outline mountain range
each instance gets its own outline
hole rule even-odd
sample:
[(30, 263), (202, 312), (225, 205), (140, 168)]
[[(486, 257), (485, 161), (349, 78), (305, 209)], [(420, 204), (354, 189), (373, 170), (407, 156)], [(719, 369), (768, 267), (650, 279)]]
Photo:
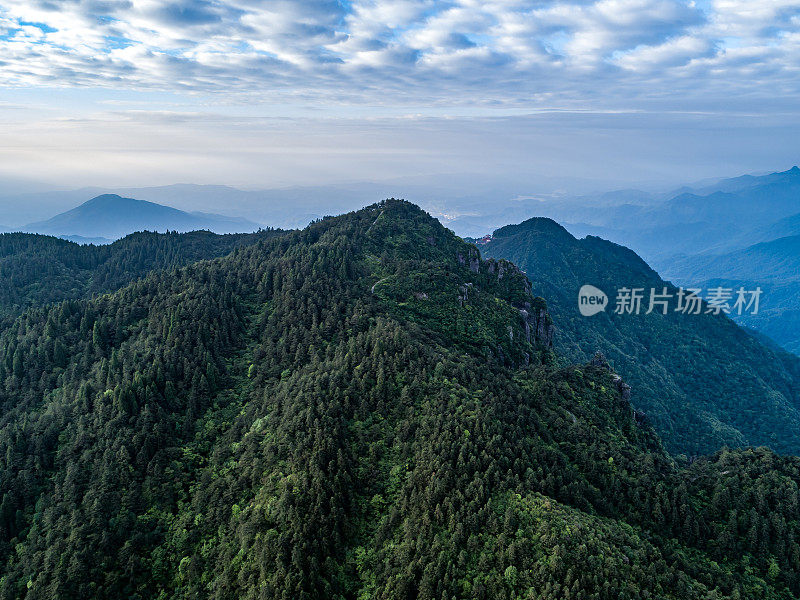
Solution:
[(64, 212), (89, 198), (109, 193), (165, 205), (186, 211), (223, 212), (228, 215), (283, 228), (300, 228), (312, 221), (331, 214), (341, 214), (361, 207), (375, 199), (400, 194), (410, 197), (446, 222), (461, 214), (472, 214), (485, 204), (486, 198), (515, 197), (522, 185), (502, 178), (485, 182), (452, 180), (445, 176), (434, 178), (407, 178), (383, 182), (360, 182), (314, 186), (303, 186), (257, 190), (245, 190), (223, 185), (178, 184), (163, 186), (108, 189), (102, 188), (87, 188), (0, 196), (0, 222), (16, 226), (40, 219), (40, 215)]
[[(709, 257), (726, 255), (787, 236), (800, 235), (800, 168), (794, 167), (786, 171), (764, 175), (750, 175), (689, 185), (668, 191), (649, 192), (632, 189), (577, 196), (560, 193), (530, 193), (532, 185), (510, 177), (503, 181), (467, 182), (445, 177), (376, 183), (359, 183), (249, 191), (223, 186), (178, 185), (117, 190), (117, 194), (166, 205), (157, 219), (132, 221), (111, 216), (105, 231), (90, 225), (92, 221), (103, 222), (104, 216), (59, 216), (54, 223), (37, 222), (21, 229), (55, 234), (80, 243), (105, 243), (137, 229), (176, 230), (207, 229), (218, 232), (251, 231), (259, 226), (250, 219), (276, 226), (298, 228), (327, 214), (350, 211), (377, 197), (387, 197), (401, 190), (461, 235), (483, 235), (502, 225), (535, 216), (552, 217), (577, 236), (595, 235), (633, 248), (666, 278), (690, 287), (704, 287), (713, 279), (740, 281), (728, 274), (700, 274), (694, 266), (709, 264)], [(787, 350), (796, 351), (800, 348), (800, 328), (797, 317), (800, 306), (791, 288), (775, 287), (774, 281), (783, 274), (764, 271), (762, 276), (746, 282), (764, 290), (764, 315), (754, 318), (733, 316), (738, 322), (772, 338)], [(12, 213), (26, 207), (40, 211), (45, 207), (68, 207), (102, 190), (88, 189), (23, 195), (5, 198), (4, 204)], [(217, 211), (222, 206), (231, 217), (188, 212), (194, 210)], [(189, 214), (169, 216), (170, 206)], [(2, 217), (7, 223), (11, 213)]]
[[(526, 270), (536, 293), (549, 299), (550, 311), (560, 323), (555, 338), (560, 357), (577, 363), (589, 361), (596, 350), (602, 351), (619, 372), (633, 384), (632, 402), (651, 420), (670, 451), (692, 455), (707, 453), (722, 446), (768, 445), (782, 452), (800, 453), (794, 433), (800, 423), (800, 368), (796, 359), (779, 350), (767, 339), (757, 340), (720, 315), (643, 314), (635, 317), (615, 314), (610, 309), (588, 320), (578, 314), (576, 300), (579, 287), (589, 282), (611, 292), (624, 286), (677, 291), (631, 250), (593, 236), (578, 240), (551, 219), (533, 218), (519, 225), (502, 227), (482, 249), (487, 256), (508, 259)], [(165, 236), (141, 232), (104, 247), (82, 246), (49, 237), (20, 234), (0, 234), (0, 275), (10, 283), (0, 293), (0, 318), (11, 319), (27, 308), (61, 300), (86, 298), (119, 288), (153, 270), (171, 268), (227, 253), (241, 246), (284, 233), (279, 230), (266, 230), (261, 233), (217, 236), (207, 232)], [(784, 264), (784, 278), (768, 287), (762, 314), (747, 317), (779, 342), (792, 333), (785, 328), (772, 332), (770, 319), (790, 319), (790, 315), (777, 315), (773, 305), (780, 297), (792, 303), (796, 289), (796, 248), (788, 237), (781, 245), (785, 257), (774, 264)], [(780, 255), (774, 243), (747, 262), (737, 255), (716, 271), (709, 265), (702, 265), (699, 272), (739, 274), (739, 282), (710, 279), (707, 285), (756, 285), (752, 280), (770, 264), (765, 257)], [(177, 212), (155, 204), (104, 196), (79, 207), (115, 215), (120, 204), (130, 210), (151, 210), (137, 219)]]
[(744, 326), (756, 329), (795, 354), (800, 354), (800, 267), (800, 236), (793, 235), (753, 245), (743, 249), (721, 254), (706, 253), (694, 256), (678, 257), (665, 269), (666, 276), (670, 276), (676, 283), (688, 286), (697, 285), (705, 289), (721, 288), (733, 290), (743, 288), (749, 290), (762, 289), (758, 314), (733, 315), (735, 319)]
[[(631, 405), (635, 393), (601, 353), (576, 364), (564, 352), (572, 329), (567, 312), (538, 295), (544, 278), (581, 281), (615, 266), (623, 279), (655, 280), (656, 276), (633, 252), (598, 239), (576, 240), (552, 222), (540, 220), (499, 231), (493, 252), (528, 253), (527, 274), (504, 258), (488, 258), (409, 202), (389, 200), (343, 216), (323, 219), (301, 230), (248, 238), (221, 257), (173, 266), (146, 247), (216, 244), (218, 237), (135, 236), (154, 271), (126, 283), (119, 267), (118, 289), (79, 293), (60, 302), (32, 303), (0, 331), (0, 598), (484, 598), (657, 598), (786, 599), (800, 595), (800, 459), (764, 449), (721, 449), (701, 457), (672, 457), (657, 434), (663, 426)], [(670, 367), (708, 373), (708, 389), (696, 390), (699, 403), (738, 389), (740, 362), (724, 368), (690, 360), (704, 355), (703, 336), (688, 339)], [(759, 354), (757, 342), (722, 317), (695, 323), (698, 329), (718, 330), (744, 348), (719, 347), (715, 359), (741, 352), (784, 360), (784, 384), (792, 385), (792, 356)], [(715, 409), (721, 428), (745, 426), (730, 411), (767, 406), (745, 393)], [(664, 330), (689, 331), (667, 319), (621, 330), (613, 342), (635, 333), (657, 346)], [(13, 239), (31, 247), (53, 245), (52, 238), (24, 236)], [(788, 411), (792, 402), (773, 387), (767, 398)], [(591, 334), (574, 351), (589, 354), (596, 340)]]
[[(706, 289), (715, 285), (761, 287), (764, 291), (762, 299), (764, 314), (752, 316), (730, 315), (738, 322), (772, 338), (787, 350), (797, 352), (800, 347), (800, 297), (792, 286), (794, 275), (791, 271), (796, 255), (792, 255), (791, 242), (782, 239), (800, 235), (800, 168), (795, 166), (788, 170), (765, 175), (748, 175), (685, 187), (666, 193), (654, 193), (626, 190), (576, 198), (522, 203), (517, 213), (554, 218), (576, 236), (598, 236), (633, 249), (666, 278), (686, 287)], [(490, 233), (486, 226), (507, 216), (507, 210), (472, 217), (474, 222), (484, 224), (484, 233)]]
[[(800, 359), (786, 352), (765, 346), (723, 314), (708, 314), (705, 306), (699, 315), (675, 312), (678, 289), (663, 279), (631, 250), (594, 236), (577, 239), (552, 220), (535, 217), (520, 224), (501, 228), (481, 250), (490, 257), (507, 259), (520, 266), (531, 281), (533, 293), (547, 298), (550, 312), (557, 323), (556, 350), (571, 362), (587, 362), (596, 350), (602, 351), (620, 374), (633, 386), (632, 403), (651, 419), (670, 450), (692, 454), (707, 453), (722, 446), (769, 445), (784, 452), (800, 453), (795, 432), (800, 431)], [(596, 286), (610, 295), (608, 309), (588, 318), (578, 311), (579, 289), (586, 284)], [(638, 288), (646, 291), (640, 314), (618, 314), (615, 309), (615, 293), (622, 288)], [(665, 315), (660, 307), (647, 315), (649, 290), (674, 298)]]
[(800, 222), (800, 168), (794, 167), (786, 171), (760, 176), (744, 176), (721, 181), (695, 189), (687, 188), (659, 197), (650, 196), (635, 203), (629, 202), (630, 192), (607, 193), (605, 205), (600, 205), (589, 198), (571, 215), (559, 215), (556, 207), (553, 214), (549, 214), (546, 206), (541, 216), (554, 216), (576, 235), (595, 234), (633, 248), (657, 268), (668, 265), (675, 256), (727, 252), (777, 238), (800, 233), (796, 228)]
[[(444, 191), (440, 199), (420, 181), (410, 186), (414, 195), (426, 198), (425, 205), (456, 232), (482, 231), (493, 222), (506, 223), (533, 214), (556, 217), (572, 234), (598, 236), (633, 248), (667, 279), (685, 287), (707, 290), (716, 287), (762, 289), (761, 315), (731, 315), (738, 323), (769, 338), (790, 352), (800, 352), (800, 302), (791, 268), (793, 257), (777, 240), (800, 235), (800, 168), (765, 175), (749, 175), (712, 182), (705, 182), (660, 193), (625, 190), (580, 197), (519, 196), (515, 199), (486, 203), (487, 191), (460, 192), (459, 196)], [(125, 190), (136, 195), (142, 194), (150, 200), (136, 200), (106, 193), (48, 220), (33, 223), (18, 229), (55, 235), (82, 244), (104, 244), (137, 230), (180, 231), (206, 229), (220, 233), (256, 230), (260, 225), (244, 217), (182, 211), (174, 206), (215, 207), (222, 206), (236, 214), (259, 214), (272, 225), (283, 222), (299, 228), (326, 213), (349, 211), (380, 190), (392, 189), (392, 183), (343, 185), (326, 188), (295, 188), (280, 190), (244, 191), (224, 186), (179, 185)], [(94, 191), (89, 189), (20, 198), (13, 202), (71, 202)], [(492, 197), (512, 194), (512, 183), (491, 192)], [(751, 277), (737, 273), (750, 264)], [(764, 254), (774, 249), (772, 261)], [(149, 201), (155, 199), (171, 206)]]

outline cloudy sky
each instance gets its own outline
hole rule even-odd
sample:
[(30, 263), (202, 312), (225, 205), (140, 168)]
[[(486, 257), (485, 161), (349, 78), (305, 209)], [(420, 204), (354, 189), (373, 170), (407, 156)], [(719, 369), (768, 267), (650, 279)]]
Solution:
[(516, 176), (557, 186), (572, 179), (600, 187), (645, 183), (680, 183), (711, 176), (784, 169), (800, 161), (800, 0), (462, 0), (442, 1), (420, 0), (0, 0), (0, 176), (9, 186), (24, 182), (61, 186), (126, 186), (188, 182), (260, 187), (459, 174), (492, 177)]

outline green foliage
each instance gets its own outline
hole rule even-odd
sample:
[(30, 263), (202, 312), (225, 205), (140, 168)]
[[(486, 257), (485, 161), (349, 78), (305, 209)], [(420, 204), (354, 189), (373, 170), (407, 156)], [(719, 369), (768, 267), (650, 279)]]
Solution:
[(206, 231), (161, 234), (148, 232), (134, 233), (109, 245), (83, 245), (50, 236), (19, 233), (0, 234), (0, 278), (4, 283), (0, 288), (0, 323), (6, 322), (27, 308), (63, 301), (87, 298), (95, 294), (114, 291), (154, 270), (174, 268), (198, 261), (225, 255), (237, 248), (284, 232), (269, 229), (252, 234), (217, 235)]
[(0, 598), (318, 599), (494, 598), (742, 598), (787, 599), (800, 595), (799, 459), (777, 456), (765, 449), (722, 452), (681, 467), (664, 451), (654, 429), (636, 419), (620, 379), (604, 365), (559, 366), (550, 349), (550, 324), (543, 301), (532, 296), (525, 277), (509, 263), (479, 260), (477, 252), (411, 204), (394, 200), (239, 249), (229, 256), (151, 275), (112, 294), (25, 311), (0, 333)]
[(583, 284), (596, 285), (611, 296), (621, 287), (654, 288), (660, 293), (664, 286), (674, 295), (676, 288), (665, 282), (631, 250), (591, 236), (578, 241), (552, 220), (539, 218), (499, 229), (484, 250), (488, 255), (513, 261), (528, 273), (534, 293), (545, 297), (557, 326), (555, 348), (567, 362), (585, 362), (600, 350), (632, 387), (632, 403), (647, 415), (672, 452), (692, 455), (713, 452), (722, 446), (767, 445), (779, 452), (800, 454), (800, 359), (761, 343), (723, 315), (687, 315), (671, 312), (646, 314), (647, 300), (643, 302), (642, 315), (615, 315), (612, 309), (588, 318), (580, 315), (577, 303), (578, 291)]

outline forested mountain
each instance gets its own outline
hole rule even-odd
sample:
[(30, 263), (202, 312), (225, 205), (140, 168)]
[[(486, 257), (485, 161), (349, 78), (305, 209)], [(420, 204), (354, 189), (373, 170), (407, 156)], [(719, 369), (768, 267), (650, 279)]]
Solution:
[(136, 231), (174, 231), (185, 232), (197, 230), (208, 230), (220, 233), (254, 232), (260, 228), (258, 224), (245, 219), (207, 213), (191, 213), (152, 202), (122, 197), (116, 194), (102, 194), (91, 199), (74, 208), (59, 214), (45, 221), (32, 223), (22, 228), (24, 231), (64, 237), (73, 236), (114, 240)]
[(564, 366), (551, 349), (553, 326), (543, 300), (534, 296), (524, 275), (506, 260), (481, 260), (477, 251), (411, 204), (393, 200), (240, 248), (225, 257), (151, 275), (114, 293), (26, 311), (0, 333), (0, 598), (51, 598), (464, 598), (619, 599), (792, 598), (800, 594), (800, 459), (776, 456), (766, 449), (720, 452), (681, 468), (663, 449), (656, 433), (628, 402), (629, 389), (600, 356), (581, 366)]
[[(725, 444), (732, 446), (767, 445), (780, 452), (800, 454), (800, 358), (766, 347), (723, 315), (676, 313), (674, 302), (665, 316), (658, 310), (646, 315), (648, 296), (643, 302), (641, 314), (614, 314), (613, 294), (622, 287), (650, 290), (677, 292), (631, 250), (592, 236), (578, 240), (551, 219), (535, 218), (518, 225), (501, 228), (483, 249), (486, 255), (510, 260), (522, 268), (531, 280), (534, 293), (547, 298), (551, 313), (557, 323), (556, 348), (560, 355), (573, 362), (587, 361), (598, 348), (606, 354), (618, 372), (633, 386), (632, 403), (648, 415), (672, 452), (694, 454), (711, 452)], [(583, 284), (593, 284), (612, 296), (612, 307), (592, 317), (583, 317), (578, 310), (578, 291)]]
[(87, 298), (94, 294), (114, 291), (154, 270), (174, 268), (198, 261), (228, 254), (235, 248), (283, 233), (278, 230), (267, 229), (251, 234), (216, 235), (205, 230), (181, 234), (174, 232), (163, 234), (144, 232), (132, 234), (112, 244), (100, 246), (84, 245), (49, 236), (21, 233), (0, 234), (0, 281), (0, 324), (29, 307), (38, 307), (54, 302)]
[[(504, 224), (519, 222), (532, 216), (551, 217), (577, 237), (597, 236), (631, 248), (668, 280), (678, 281), (690, 287), (702, 287), (706, 284), (730, 286), (744, 284), (763, 288), (764, 311), (755, 318), (743, 318), (738, 321), (777, 341), (787, 350), (800, 354), (800, 291), (794, 282), (777, 281), (775, 276), (785, 274), (797, 260), (796, 245), (792, 248), (778, 242), (779, 238), (800, 237), (800, 168), (763, 175), (747, 175), (701, 185), (697, 184), (662, 193), (648, 193), (632, 190), (623, 190), (574, 198), (551, 195), (526, 195), (521, 189), (510, 205), (499, 199), (469, 207), (469, 215), (449, 220), (456, 233), (466, 232), (479, 238)], [(756, 272), (754, 277), (741, 277), (742, 266)], [(446, 212), (457, 215), (458, 211), (451, 208)]]

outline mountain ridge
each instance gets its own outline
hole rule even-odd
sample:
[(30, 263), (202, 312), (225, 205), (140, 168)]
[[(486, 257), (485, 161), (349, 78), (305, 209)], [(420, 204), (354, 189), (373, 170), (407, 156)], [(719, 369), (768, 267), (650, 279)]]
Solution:
[(800, 295), (800, 235), (791, 235), (752, 245), (743, 249), (723, 254), (710, 254), (677, 258), (671, 263), (669, 273), (675, 280), (683, 284), (708, 288), (721, 287), (735, 290), (743, 287), (748, 290), (762, 289), (758, 314), (733, 315), (734, 320), (746, 327), (751, 327), (770, 337), (789, 351), (800, 354), (800, 307), (797, 302)]
[(94, 246), (39, 234), (17, 233), (0, 233), (0, 277), (9, 284), (0, 287), (0, 325), (5, 323), (27, 309), (41, 307), (51, 303), (72, 300), (87, 299), (96, 294), (112, 292), (153, 271), (163, 270), (227, 254), (238, 247), (283, 234), (281, 230), (264, 230), (258, 233), (217, 235), (210, 232), (200, 232), (159, 234), (151, 232), (134, 233), (112, 243)]
[[(661, 291), (665, 288), (674, 297), (678, 289), (663, 278), (632, 250), (592, 235), (578, 240), (561, 227), (537, 218), (497, 231), (491, 241), (481, 247), (486, 256), (507, 259), (522, 268), (532, 283), (534, 293), (545, 297), (556, 324), (555, 346), (558, 353), (574, 362), (585, 362), (600, 349), (633, 388), (632, 404), (649, 415), (671, 452), (695, 454), (708, 453), (721, 446), (768, 445), (782, 452), (799, 453), (795, 432), (800, 428), (800, 358), (765, 346), (722, 314), (685, 315), (673, 312), (646, 314), (646, 298), (640, 315), (614, 314), (615, 291), (623, 287)], [(609, 309), (587, 318), (578, 313), (578, 291), (585, 284), (594, 285), (609, 294)]]
[(502, 259), (487, 259), (414, 205), (392, 200), (239, 248), (225, 256), (151, 274), (112, 293), (26, 311), (0, 333), (0, 598), (141, 598), (278, 599), (535, 598), (698, 598), (786, 600), (800, 592), (798, 485), (800, 461), (762, 449), (727, 450), (680, 465), (667, 454), (654, 430), (628, 403), (628, 387), (600, 355), (583, 364), (558, 364), (549, 343), (548, 309), (518, 267)]

